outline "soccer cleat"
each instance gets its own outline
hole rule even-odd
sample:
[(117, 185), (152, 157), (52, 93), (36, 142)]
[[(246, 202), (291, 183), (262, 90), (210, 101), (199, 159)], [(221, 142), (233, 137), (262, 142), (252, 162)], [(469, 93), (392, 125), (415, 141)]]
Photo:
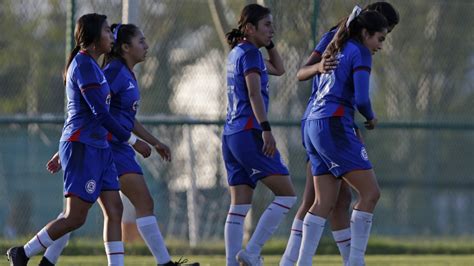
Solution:
[(39, 266), (54, 266), (54, 264), (47, 259), (47, 258), (43, 256), (41, 262), (40, 260)]
[(188, 261), (189, 260), (180, 258), (179, 260), (175, 262), (171, 261), (167, 262), (169, 263), (162, 264), (158, 264), (158, 266), (200, 266), (200, 264), (196, 262), (194, 263), (188, 263)]
[(26, 255), (23, 247), (22, 246), (20, 247), (13, 247), (9, 249), (8, 249), (6, 254), (7, 258), (10, 263), (10, 266), (26, 266), (28, 262), (29, 258)]
[(263, 258), (260, 256), (254, 256), (250, 254), (244, 249), (243, 249), (239, 251), (236, 256), (236, 259), (245, 266), (263, 266)]

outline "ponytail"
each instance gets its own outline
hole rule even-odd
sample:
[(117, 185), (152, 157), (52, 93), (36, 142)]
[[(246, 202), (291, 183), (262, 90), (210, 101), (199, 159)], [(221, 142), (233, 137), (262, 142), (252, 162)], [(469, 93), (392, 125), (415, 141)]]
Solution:
[(243, 32), (239, 29), (235, 28), (230, 31), (231, 32), (226, 33), (226, 35), (227, 43), (231, 46), (229, 47), (234, 48), (238, 43), (239, 42), (243, 40), (244, 36)]
[(66, 78), (69, 66), (81, 48), (84, 49), (90, 45), (94, 43), (98, 43), (101, 37), (102, 25), (106, 22), (107, 16), (95, 13), (87, 14), (80, 17), (76, 22), (74, 34), (75, 46), (68, 57), (67, 61), (63, 75), (63, 81), (66, 86)]
[(354, 38), (362, 41), (361, 33), (362, 34), (362, 29), (366, 29), (371, 36), (376, 32), (381, 32), (385, 29), (388, 29), (388, 23), (385, 17), (379, 13), (375, 11), (366, 10), (359, 13), (355, 7), (351, 15), (339, 23), (336, 34), (325, 50), (324, 55), (334, 56), (341, 51), (343, 47), (350, 38)]
[(70, 53), (68, 57), (66, 65), (64, 71), (63, 75), (63, 79), (64, 85), (66, 85), (67, 79), (67, 75), (68, 69), (72, 61), (77, 54), (80, 50), (80, 46), (76, 44), (76, 45)]

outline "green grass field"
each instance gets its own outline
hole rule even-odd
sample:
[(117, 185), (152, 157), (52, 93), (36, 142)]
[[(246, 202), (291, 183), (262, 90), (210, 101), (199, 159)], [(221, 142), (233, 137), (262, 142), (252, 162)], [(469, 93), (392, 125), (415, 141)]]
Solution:
[[(474, 255), (369, 255), (366, 260), (367, 265), (378, 266), (376, 265), (385, 266), (389, 265), (398, 266), (411, 266), (415, 265), (432, 266), (470, 266), (474, 265)], [(104, 256), (62, 256), (57, 265), (60, 266), (64, 265), (71, 266), (107, 265), (105, 254)], [(225, 256), (190, 256), (186, 257), (191, 261), (200, 262), (202, 266), (225, 266)], [(341, 266), (340, 256), (332, 255), (321, 255), (314, 258), (314, 265), (329, 266)], [(154, 265), (154, 259), (150, 256), (126, 256), (125, 265)], [(279, 256), (264, 256), (265, 265), (278, 265)], [(30, 265), (37, 265), (41, 257), (38, 256), (31, 260)], [(8, 265), (6, 260), (3, 260), (0, 265)]]

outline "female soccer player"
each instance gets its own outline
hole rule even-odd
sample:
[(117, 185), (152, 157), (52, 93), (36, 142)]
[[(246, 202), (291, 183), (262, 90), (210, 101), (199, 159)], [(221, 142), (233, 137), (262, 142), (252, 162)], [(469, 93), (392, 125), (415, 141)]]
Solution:
[(107, 131), (112, 133), (118, 141), (136, 144), (137, 139), (113, 119), (109, 113), (110, 97), (110, 90), (104, 75), (97, 63), (98, 56), (110, 52), (113, 44), (113, 37), (105, 16), (97, 14), (87, 14), (78, 19), (75, 29), (75, 39), (76, 45), (69, 57), (66, 67), (64, 80), (66, 87), (68, 116), (64, 125), (59, 146), (59, 154), (64, 172), (64, 191), (66, 198), (66, 209), (64, 217), (52, 221), (45, 226), (39, 233), (23, 246), (10, 248), (6, 253), (11, 266), (27, 265), (29, 258), (44, 250), (60, 237), (82, 226), (86, 219), (89, 209), (98, 197), (104, 216), (104, 242), (109, 265), (123, 265), (124, 257), (124, 248), (121, 239), (121, 225), (122, 205), (118, 191), (119, 185), (110, 147), (107, 141)]
[(382, 48), (382, 44), (388, 31), (388, 23), (384, 16), (374, 11), (365, 11), (360, 14), (360, 8), (356, 7), (346, 23), (340, 25), (334, 38), (329, 45), (325, 52), (339, 61), (337, 68), (329, 73), (321, 75), (318, 85), (318, 90), (306, 122), (304, 135), (305, 139), (306, 149), (311, 161), (317, 198), (305, 216), (303, 226), (303, 239), (299, 254), (298, 265), (310, 265), (324, 228), (325, 221), (336, 204), (342, 178), (352, 186), (358, 193), (359, 198), (354, 207), (351, 219), (351, 245), (349, 259), (349, 265), (365, 265), (364, 256), (367, 243), (369, 237), (373, 211), (380, 195), (379, 188), (364, 146), (355, 133), (353, 126), (354, 120), (355, 106), (366, 119), (365, 125), (367, 129), (373, 129), (377, 121), (372, 110), (368, 94), (369, 86), (369, 76), (371, 68), (371, 55)]
[[(256, 4), (251, 4), (244, 7), (239, 20), (238, 27), (227, 33), (226, 37), (231, 48), (227, 61), (227, 82), (228, 104), (226, 121), (222, 141), (223, 155), (228, 176), (231, 198), (231, 204), (225, 224), (225, 240), (227, 265), (238, 265), (238, 261), (246, 265), (262, 265), (261, 251), (264, 244), (274, 232), (285, 215), (295, 202), (296, 198), (294, 190), (288, 170), (281, 160), (267, 117), (269, 99), (268, 74), (275, 75), (283, 75), (284, 69), (281, 58), (273, 44), (272, 39), (274, 33), (272, 16), (269, 9)], [(240, 250), (242, 246), (244, 219), (251, 206), (253, 191), (258, 181), (261, 181), (275, 194), (275, 198), (262, 215), (245, 249)], [(259, 48), (264, 47), (268, 50), (269, 60), (264, 60)]]
[[(133, 70), (136, 65), (145, 60), (148, 49), (148, 45), (142, 31), (136, 26), (132, 24), (112, 24), (112, 29), (114, 36), (114, 45), (111, 52), (106, 55), (104, 65), (104, 74), (109, 84), (112, 95), (110, 113), (127, 131), (132, 132), (155, 148), (162, 158), (167, 161), (171, 161), (171, 153), (168, 147), (157, 139), (136, 120), (136, 116), (140, 99), (140, 91)], [(182, 264), (178, 262), (172, 262), (158, 226), (157, 220), (153, 213), (154, 203), (143, 176), (143, 172), (135, 157), (135, 153), (129, 144), (118, 141), (114, 136), (109, 141), (112, 150), (112, 154), (118, 173), (121, 191), (129, 198), (135, 208), (137, 217), (136, 222), (139, 232), (159, 265), (199, 265), (198, 263), (192, 264)], [(55, 263), (67, 240), (53, 246), (54, 251), (47, 250), (43, 259)], [(55, 156), (48, 163), (48, 170), (54, 173), (59, 170), (60, 164), (59, 157)], [(149, 154), (142, 154), (147, 157)]]
[[(305, 65), (298, 71), (297, 76), (300, 81), (308, 80), (313, 77), (311, 97), (309, 99), (306, 110), (301, 121), (302, 135), (304, 140), (304, 127), (308, 113), (311, 109), (318, 87), (318, 79), (319, 75), (330, 71), (336, 68), (338, 62), (332, 57), (327, 56), (322, 58), (323, 53), (335, 34), (338, 27), (335, 26), (323, 36), (308, 59)], [(330, 216), (331, 227), (333, 236), (342, 257), (345, 265), (348, 264), (350, 245), (350, 220), (349, 211), (351, 199), (351, 194), (349, 186), (346, 182), (342, 182), (337, 202)], [(297, 263), (302, 234), (303, 220), (305, 215), (315, 200), (314, 185), (310, 162), (308, 161), (306, 170), (307, 176), (305, 189), (302, 202), (298, 210), (292, 225), (290, 237), (286, 249), (280, 262), (280, 266), (289, 266)], [(387, 19), (389, 26), (389, 32), (399, 23), (399, 17), (398, 13), (392, 5), (386, 2), (374, 2), (363, 9), (380, 12)], [(361, 138), (360, 132), (356, 125), (354, 125), (357, 135)], [(340, 21), (345, 22), (346, 18)]]

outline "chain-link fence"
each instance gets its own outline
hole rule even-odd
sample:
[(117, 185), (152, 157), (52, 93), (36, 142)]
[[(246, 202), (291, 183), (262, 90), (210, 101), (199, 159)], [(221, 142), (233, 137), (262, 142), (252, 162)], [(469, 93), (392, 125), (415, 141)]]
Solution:
[[(474, 46), (474, 2), (462, 0), (409, 1), (400, 0), (391, 2), (399, 10), (401, 22), (388, 37), (383, 50), (374, 57), (371, 87), (372, 102), (381, 124), (379, 129), (363, 134), (382, 189), (382, 197), (375, 213), (374, 233), (382, 235), (473, 236), (474, 230), (470, 224), (474, 219), (474, 164), (474, 109)], [(173, 150), (173, 163), (163, 163), (156, 154), (141, 161), (149, 187), (155, 201), (155, 211), (166, 237), (189, 239), (194, 243), (209, 239), (222, 239), (225, 219), (229, 203), (225, 170), (221, 156), (220, 138), (226, 107), (225, 60), (228, 49), (221, 35), (236, 25), (240, 11), (245, 4), (253, 1), (225, 0), (138, 0), (138, 25), (143, 31), (150, 46), (147, 60), (138, 67), (137, 75), (141, 89), (140, 116), (149, 129)], [(31, 234), (57, 215), (62, 207), (62, 179), (60, 174), (52, 176), (46, 172), (44, 164), (57, 149), (64, 107), (64, 90), (61, 73), (64, 63), (67, 1), (1, 0), (0, 5), (0, 114), (2, 118), (0, 126), (0, 237), (14, 237)], [(296, 73), (313, 49), (317, 38), (351, 11), (355, 1), (277, 0), (260, 1), (271, 8), (277, 31), (275, 41), (286, 68), (286, 75), (271, 79), (270, 89), (271, 101), (270, 114), (279, 148), (290, 169), (300, 198), (304, 187), (306, 157), (302, 146), (298, 124), (310, 92), (310, 82), (297, 82)], [(85, 13), (94, 12), (107, 14), (109, 23), (119, 22), (122, 16), (122, 0), (83, 0), (76, 1), (75, 18)], [(100, 236), (102, 219), (100, 211), (95, 206), (86, 224), (77, 234), (92, 236)], [(258, 216), (272, 198), (268, 190), (260, 186), (255, 192), (254, 217)], [(277, 235), (287, 237), (296, 207), (280, 227)]]

